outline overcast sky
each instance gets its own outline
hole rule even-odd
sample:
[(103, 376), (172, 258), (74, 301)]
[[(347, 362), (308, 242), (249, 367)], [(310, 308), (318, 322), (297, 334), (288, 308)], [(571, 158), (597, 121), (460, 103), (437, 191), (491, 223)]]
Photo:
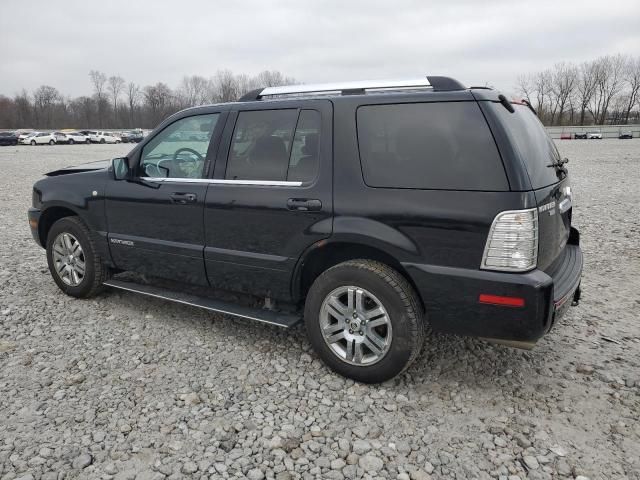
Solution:
[(30, 91), (43, 84), (52, 85), (68, 96), (91, 94), (88, 72), (93, 68), (143, 85), (163, 81), (175, 88), (184, 75), (198, 74), (208, 77), (220, 69), (252, 74), (272, 68), (305, 83), (345, 80), (414, 77), (428, 74), (453, 76), (468, 85), (490, 85), (511, 91), (519, 74), (549, 67), (560, 60), (578, 62), (609, 53), (640, 54), (640, 0), (574, 1), (519, 0), (360, 1), (261, 0), (221, 2), (212, 0), (134, 1), (109, 0), (105, 2), (24, 0), (2, 0), (0, 20), (0, 94), (12, 95), (24, 88)]

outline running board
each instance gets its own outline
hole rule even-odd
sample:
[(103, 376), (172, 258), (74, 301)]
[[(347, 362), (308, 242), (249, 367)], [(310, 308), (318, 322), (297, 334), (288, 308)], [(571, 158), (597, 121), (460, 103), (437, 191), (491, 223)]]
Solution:
[(286, 328), (290, 328), (296, 324), (301, 320), (300, 316), (294, 314), (244, 306), (209, 298), (167, 289), (165, 288), (116, 279), (112, 279), (104, 282), (104, 285), (115, 288), (192, 306), (220, 313), (257, 321)]

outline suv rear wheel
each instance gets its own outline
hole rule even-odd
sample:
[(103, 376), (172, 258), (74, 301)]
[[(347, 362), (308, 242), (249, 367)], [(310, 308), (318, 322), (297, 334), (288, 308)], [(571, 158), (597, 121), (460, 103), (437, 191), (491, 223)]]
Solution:
[(418, 355), (423, 343), (424, 328), (422, 314), (415, 292), (403, 276), (387, 265), (369, 260), (354, 260), (339, 264), (323, 272), (312, 285), (305, 304), (305, 322), (309, 339), (315, 350), (330, 368), (343, 375), (367, 383), (379, 383), (394, 377), (406, 369)]
[(103, 282), (107, 280), (109, 273), (108, 267), (104, 265), (103, 260), (97, 252), (90, 236), (90, 232), (82, 221), (76, 217), (65, 217), (55, 222), (47, 235), (47, 259), (50, 272), (55, 282), (62, 291), (71, 296), (79, 298), (91, 297), (100, 291)]

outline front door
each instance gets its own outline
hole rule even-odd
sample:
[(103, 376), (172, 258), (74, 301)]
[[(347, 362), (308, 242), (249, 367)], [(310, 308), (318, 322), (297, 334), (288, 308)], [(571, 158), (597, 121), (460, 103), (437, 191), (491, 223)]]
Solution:
[(138, 149), (130, 160), (135, 165), (136, 175), (133, 181), (109, 181), (106, 193), (106, 210), (110, 248), (113, 261), (118, 268), (173, 280), (203, 285), (208, 285), (203, 259), (204, 238), (203, 211), (208, 184), (207, 179), (212, 160), (215, 156), (219, 134), (223, 127), (226, 113), (208, 113), (183, 117), (168, 125)]
[(330, 235), (332, 231), (332, 104), (325, 100), (300, 104), (294, 101), (284, 101), (262, 105), (255, 103), (240, 106), (227, 123), (216, 165), (213, 179), (208, 189), (205, 204), (205, 260), (208, 277), (212, 286), (228, 290), (244, 292), (276, 299), (289, 300), (291, 295), (291, 277), (297, 261), (306, 248)]

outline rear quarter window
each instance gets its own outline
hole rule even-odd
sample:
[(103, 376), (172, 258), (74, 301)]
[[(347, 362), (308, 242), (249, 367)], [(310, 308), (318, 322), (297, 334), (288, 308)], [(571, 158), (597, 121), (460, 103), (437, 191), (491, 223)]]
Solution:
[(476, 102), (440, 102), (373, 105), (359, 107), (357, 111), (357, 127), (360, 156), (365, 183), (373, 187), (457, 190), (506, 191), (509, 187), (500, 156), (488, 126)]
[(559, 181), (556, 170), (548, 165), (557, 162), (560, 158), (556, 145), (547, 133), (544, 127), (537, 117), (526, 105), (513, 104), (515, 112), (511, 113), (499, 103), (489, 102), (489, 106), (499, 119), (509, 138), (528, 173), (533, 189), (543, 188)]

